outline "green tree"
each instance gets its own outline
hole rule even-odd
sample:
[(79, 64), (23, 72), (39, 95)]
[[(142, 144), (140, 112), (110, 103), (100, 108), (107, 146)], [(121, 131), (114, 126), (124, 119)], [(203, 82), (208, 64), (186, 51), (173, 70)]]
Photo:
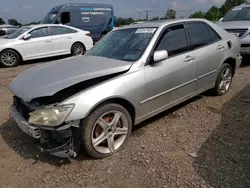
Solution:
[(0, 25), (6, 24), (5, 23), (5, 22), (1, 17), (0, 19)]
[(224, 4), (219, 7), (213, 6), (206, 12), (198, 11), (194, 13), (189, 16), (191, 18), (205, 18), (212, 21), (216, 21), (220, 19), (218, 18), (224, 17), (228, 12), (229, 11), (234, 7), (240, 5), (244, 3), (247, 3), (247, 0), (226, 0)]
[(198, 11), (194, 13), (189, 16), (189, 18), (204, 18), (204, 13), (202, 11)]
[(132, 18), (119, 18), (115, 17), (115, 26), (118, 27), (125, 25), (128, 25), (136, 21)]
[(215, 6), (213, 6), (205, 13), (204, 17), (207, 19), (212, 21), (217, 20), (220, 15), (219, 9)]
[(8, 24), (17, 26), (21, 26), (23, 24), (19, 23), (16, 19), (9, 19), (8, 22)]
[(157, 17), (153, 17), (151, 20), (153, 21), (160, 20), (160, 17), (158, 15)]
[(167, 9), (167, 11), (165, 17), (167, 19), (175, 19), (176, 17), (176, 11), (172, 9)]

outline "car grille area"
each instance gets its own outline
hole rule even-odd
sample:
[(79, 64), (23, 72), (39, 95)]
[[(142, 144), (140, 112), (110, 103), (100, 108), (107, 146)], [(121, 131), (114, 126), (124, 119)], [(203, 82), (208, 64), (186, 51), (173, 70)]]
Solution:
[(242, 37), (247, 31), (249, 29), (225, 29), (227, 32), (235, 34), (238, 34), (238, 37)]
[(13, 105), (26, 120), (28, 121), (29, 117), (29, 113), (33, 111), (26, 105), (25, 104), (23, 100), (16, 96), (14, 96), (13, 99)]

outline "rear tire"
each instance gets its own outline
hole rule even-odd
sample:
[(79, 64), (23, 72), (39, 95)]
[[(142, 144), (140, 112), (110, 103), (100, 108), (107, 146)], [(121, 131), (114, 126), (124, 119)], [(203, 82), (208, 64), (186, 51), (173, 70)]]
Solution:
[(212, 91), (213, 95), (217, 96), (221, 96), (226, 94), (229, 90), (231, 87), (233, 75), (233, 70), (231, 66), (227, 63), (223, 63), (218, 73), (215, 86), (211, 91)]
[(96, 159), (100, 159), (105, 158), (112, 155), (121, 149), (127, 141), (131, 133), (132, 129), (132, 121), (131, 117), (129, 113), (123, 106), (113, 103), (108, 103), (98, 108), (91, 113), (85, 120), (82, 126), (83, 132), (82, 140), (83, 142), (83, 148), (86, 153), (90, 156)]
[(8, 68), (9, 67), (14, 67), (18, 65), (20, 63), (21, 59), (18, 53), (17, 53), (13, 50), (5, 50), (1, 52), (0, 55), (0, 62), (1, 66)]
[(79, 43), (74, 43), (71, 48), (71, 55), (73, 56), (84, 55), (86, 51), (86, 50), (85, 46), (81, 43), (77, 42)]

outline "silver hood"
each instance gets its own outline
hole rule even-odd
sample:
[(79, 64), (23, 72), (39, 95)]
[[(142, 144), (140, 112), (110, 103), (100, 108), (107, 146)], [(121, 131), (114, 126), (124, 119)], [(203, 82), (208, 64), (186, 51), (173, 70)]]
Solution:
[(88, 56), (77, 56), (40, 65), (36, 66), (25, 71), (21, 74), (14, 80), (10, 83), (9, 88), (15, 95), (21, 98), (26, 102), (28, 102), (35, 98), (47, 96), (51, 96), (61, 90), (71, 86), (78, 83), (91, 79), (112, 74), (122, 72), (130, 69), (132, 62), (128, 62), (110, 59), (100, 57)]
[(218, 22), (217, 25), (224, 29), (248, 29), (250, 26), (250, 21), (229, 21), (227, 22)]

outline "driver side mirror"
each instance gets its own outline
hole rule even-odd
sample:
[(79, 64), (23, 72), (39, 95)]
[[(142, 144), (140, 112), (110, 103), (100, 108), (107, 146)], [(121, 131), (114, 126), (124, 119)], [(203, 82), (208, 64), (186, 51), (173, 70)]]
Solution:
[(31, 34), (26, 34), (23, 36), (23, 40), (28, 40), (31, 36)]
[(223, 19), (223, 18), (222, 16), (219, 20), (220, 23)]
[(160, 51), (155, 51), (153, 57), (153, 61), (156, 63), (160, 62), (167, 59), (168, 58), (168, 54), (167, 50), (158, 50)]

